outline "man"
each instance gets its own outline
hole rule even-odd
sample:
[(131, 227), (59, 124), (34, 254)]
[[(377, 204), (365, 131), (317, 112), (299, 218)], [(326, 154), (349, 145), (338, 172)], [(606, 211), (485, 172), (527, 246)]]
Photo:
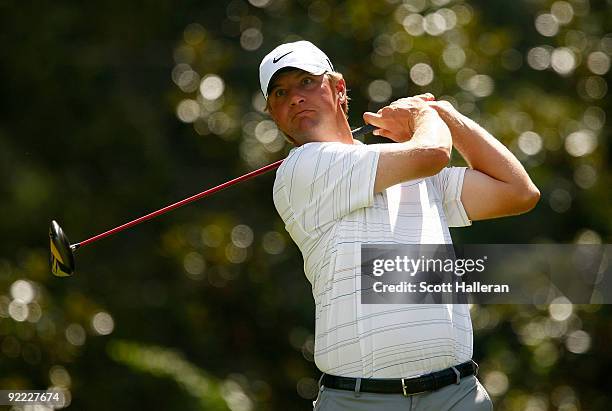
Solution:
[[(518, 160), (500, 143), (475, 123), (458, 112), (448, 102), (434, 101), (431, 95), (400, 99), (375, 113), (364, 113), (364, 121), (377, 127), (375, 134), (389, 138), (394, 143), (367, 145), (353, 139), (347, 119), (348, 102), (346, 83), (323, 52), (311, 43), (302, 41), (280, 45), (265, 57), (260, 66), (260, 80), (269, 113), (279, 128), (295, 146), (277, 172), (273, 194), (275, 205), (289, 233), (303, 254), (305, 274), (311, 283), (316, 307), (315, 363), (322, 372), (319, 395), (314, 404), (316, 410), (488, 410), (493, 407), (490, 398), (476, 377), (477, 367), (472, 360), (472, 330), (468, 307), (462, 304), (360, 304), (360, 247), (364, 244), (448, 244), (452, 243), (448, 227), (470, 225), (471, 221), (523, 213), (533, 208), (539, 199), (539, 192)], [(471, 167), (447, 167), (452, 146), (456, 147)]]

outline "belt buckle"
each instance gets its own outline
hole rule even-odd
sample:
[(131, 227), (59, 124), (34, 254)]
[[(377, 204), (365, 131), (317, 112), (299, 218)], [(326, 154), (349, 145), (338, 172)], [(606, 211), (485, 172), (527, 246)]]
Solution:
[(426, 391), (422, 391), (413, 393), (409, 393), (406, 391), (407, 387), (405, 383), (406, 378), (403, 378), (401, 379), (403, 394), (406, 398), (407, 397), (418, 394), (428, 392)]

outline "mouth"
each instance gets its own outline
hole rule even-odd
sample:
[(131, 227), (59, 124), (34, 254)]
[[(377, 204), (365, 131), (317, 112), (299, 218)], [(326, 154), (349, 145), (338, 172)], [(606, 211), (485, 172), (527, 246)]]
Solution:
[(315, 111), (310, 109), (304, 109), (306, 110), (302, 110), (294, 114), (292, 119), (294, 120), (308, 113), (313, 112)]

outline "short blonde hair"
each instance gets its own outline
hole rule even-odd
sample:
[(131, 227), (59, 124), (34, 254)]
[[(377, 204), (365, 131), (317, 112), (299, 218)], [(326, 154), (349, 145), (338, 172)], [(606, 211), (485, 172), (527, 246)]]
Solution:
[[(330, 80), (333, 89), (334, 88), (335, 88), (339, 81), (343, 79), (343, 75), (341, 73), (337, 72), (328, 72), (326, 74)], [(348, 113), (349, 109), (348, 102), (350, 99), (348, 95), (348, 87), (345, 91), (345, 99), (343, 103), (342, 104), (342, 108), (345, 115), (348, 119)]]

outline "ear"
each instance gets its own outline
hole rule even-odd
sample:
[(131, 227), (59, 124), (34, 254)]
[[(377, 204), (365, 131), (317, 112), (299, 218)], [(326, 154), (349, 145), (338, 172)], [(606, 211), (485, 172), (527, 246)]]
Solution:
[(339, 101), (340, 103), (344, 103), (346, 99), (346, 84), (344, 79), (343, 78), (337, 81), (335, 89), (336, 89), (336, 94), (338, 95)]

